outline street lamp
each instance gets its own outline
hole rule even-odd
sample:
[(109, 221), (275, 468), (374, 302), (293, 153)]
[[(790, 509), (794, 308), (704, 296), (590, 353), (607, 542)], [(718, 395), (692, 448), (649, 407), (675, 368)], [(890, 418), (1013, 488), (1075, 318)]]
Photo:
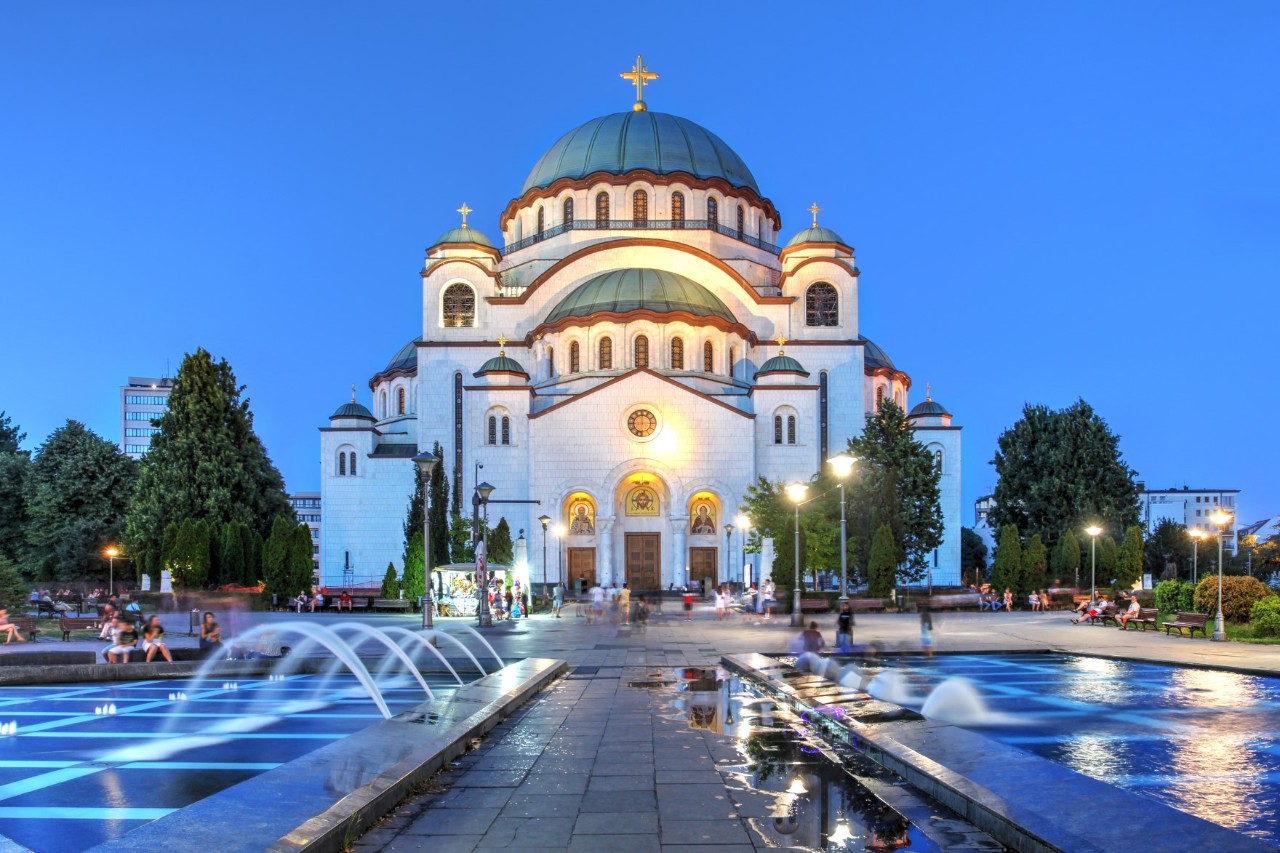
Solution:
[(794, 556), (794, 574), (793, 601), (791, 623), (792, 627), (803, 627), (803, 620), (801, 602), (800, 577), (800, 550), (799, 509), (807, 494), (808, 485), (800, 482), (794, 482), (786, 486), (787, 495), (795, 505)]
[(1096, 591), (1096, 540), (1098, 535), (1102, 532), (1102, 528), (1095, 525), (1086, 528), (1085, 532), (1091, 536), (1091, 572), (1090, 601), (1095, 603), (1094, 594)]
[(731, 559), (732, 535), (734, 528), (733, 524), (725, 524), (724, 527), (726, 534), (726, 577), (725, 579), (727, 583), (732, 583), (732, 563)]
[(1214, 641), (1226, 641), (1226, 636), (1222, 608), (1223, 580), (1223, 537), (1226, 526), (1230, 524), (1233, 518), (1231, 514), (1219, 508), (1208, 518), (1218, 529), (1218, 595), (1217, 610), (1215, 618), (1215, 627), (1212, 637)]
[(480, 508), (488, 503), (489, 498), (495, 487), (485, 482), (477, 484), (472, 500), (473, 506), (473, 532), (476, 561), (476, 573), (480, 588), (480, 598), (477, 616), (479, 627), (492, 627), (492, 617), (488, 603), (487, 543), (485, 533), (480, 527)]
[(537, 519), (541, 526), (543, 533), (542, 564), (543, 574), (543, 588), (544, 602), (548, 595), (547, 584), (548, 572), (546, 552), (547, 552), (547, 540), (548, 526), (551, 519), (549, 516), (543, 515)]
[(430, 555), (430, 515), (428, 503), (429, 485), (434, 470), (440, 459), (431, 453), (420, 453), (413, 458), (419, 474), (424, 498), (423, 507), (423, 548), (425, 595), (422, 602), (422, 629), (434, 629), (434, 603), (432, 594), (433, 578)]
[(109, 578), (108, 599), (113, 592), (114, 582), (114, 558), (120, 554), (119, 550), (114, 546), (108, 546), (105, 550), (105, 554), (109, 559)]
[(749, 517), (744, 514), (739, 514), (735, 520), (738, 526), (740, 533), (740, 580), (744, 587), (746, 586), (745, 573), (745, 551), (746, 537), (751, 525), (751, 521)]
[(840, 525), (841, 586), (838, 601), (842, 603), (848, 600), (847, 577), (847, 538), (845, 489), (844, 480), (851, 472), (856, 460), (852, 455), (845, 453), (840, 453), (828, 460), (834, 471), (840, 491), (840, 506), (841, 512)]
[(552, 530), (552, 534), (557, 538), (558, 566), (557, 583), (564, 583), (563, 562), (563, 544), (567, 529), (564, 524), (557, 524)]
[(1189, 530), (1189, 534), (1193, 539), (1193, 584), (1198, 583), (1198, 545), (1201, 540), (1208, 538), (1208, 532), (1198, 528), (1193, 528)]

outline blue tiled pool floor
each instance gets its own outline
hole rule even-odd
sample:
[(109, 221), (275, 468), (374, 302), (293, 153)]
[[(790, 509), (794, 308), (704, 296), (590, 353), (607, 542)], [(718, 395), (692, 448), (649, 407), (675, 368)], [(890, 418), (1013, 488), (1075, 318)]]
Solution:
[(947, 677), (962, 676), (976, 683), (1000, 725), (976, 727), (988, 736), (1065, 765), (1100, 780), (1153, 797), (1179, 810), (1280, 845), (1280, 679), (1226, 672), (1084, 657), (1036, 654), (1007, 656), (965, 655), (902, 659), (923, 694)]
[[(16, 734), (0, 737), (0, 833), (39, 853), (84, 850), (300, 756), (383, 719), (373, 703), (357, 691), (355, 678), (339, 676), (324, 684), (322, 676), (293, 676), (284, 681), (239, 681), (237, 689), (225, 689), (222, 682), (150, 681), (100, 685), (50, 685), (6, 688), (0, 701), (0, 725), (16, 724)], [(425, 701), (423, 691), (415, 685), (382, 690), (393, 714)], [(222, 725), (223, 730), (190, 749), (166, 748), (188, 736)], [(120, 750), (159, 743), (160, 756), (122, 757)], [(316, 701), (311, 710), (275, 719), (281, 708), (291, 703)], [(114, 703), (116, 714), (95, 714), (95, 710)], [(256, 717), (244, 731), (224, 730)], [(187, 694), (187, 701), (171, 701), (168, 696), (180, 691)], [(449, 685), (431, 685), (437, 693)]]

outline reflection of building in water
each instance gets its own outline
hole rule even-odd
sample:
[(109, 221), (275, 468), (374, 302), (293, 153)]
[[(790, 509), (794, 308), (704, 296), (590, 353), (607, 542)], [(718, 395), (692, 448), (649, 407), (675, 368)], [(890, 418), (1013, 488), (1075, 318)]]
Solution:
[(684, 683), (681, 688), (686, 695), (680, 700), (687, 714), (691, 728), (722, 734), (730, 733), (728, 727), (733, 726), (740, 717), (740, 703), (733, 698), (733, 693), (741, 690), (740, 679), (734, 678), (716, 679), (716, 670), (702, 670), (700, 676)]

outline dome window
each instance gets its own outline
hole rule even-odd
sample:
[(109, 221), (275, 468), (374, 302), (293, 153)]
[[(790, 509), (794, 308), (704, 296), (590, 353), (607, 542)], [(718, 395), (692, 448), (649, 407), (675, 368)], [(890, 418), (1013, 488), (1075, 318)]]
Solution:
[(555, 352), (554, 347), (548, 346), (547, 349), (548, 371), (547, 375), (549, 379), (554, 378), (555, 374)]
[(646, 191), (642, 190), (637, 190), (633, 195), (633, 225), (637, 227), (643, 227), (647, 226), (649, 217), (648, 210), (648, 196)]
[(671, 209), (671, 217), (674, 227), (681, 228), (685, 220), (685, 198), (683, 193), (677, 191), (672, 194)]
[(605, 337), (600, 341), (599, 348), (599, 369), (604, 370), (612, 370), (612, 341), (610, 337)]
[(563, 205), (563, 221), (566, 226), (572, 226), (574, 219), (574, 202), (572, 197), (565, 199)]
[(714, 345), (709, 341), (704, 343), (703, 354), (703, 372), (710, 373), (714, 373)]
[(647, 336), (643, 335), (638, 335), (634, 342), (634, 366), (638, 368), (647, 368), (649, 365), (649, 342)]
[(576, 340), (570, 343), (569, 358), (569, 373), (580, 373), (580, 345)]
[(876, 392), (875, 410), (878, 411), (882, 408), (884, 402), (885, 396), (884, 386), (878, 386)]
[(737, 227), (738, 237), (741, 239), (745, 234), (745, 208), (743, 205), (739, 204), (737, 208)]
[(816, 282), (809, 287), (806, 292), (806, 325), (812, 327), (833, 327), (839, 325), (839, 302), (838, 293), (833, 285), (826, 282)]
[(610, 205), (608, 193), (603, 190), (596, 195), (596, 223), (598, 228), (603, 228), (607, 227), (610, 219)]
[(536, 228), (535, 235), (540, 236), (545, 232), (545, 213), (543, 207), (539, 206), (536, 212)]
[(402, 415), (406, 414), (406, 399), (405, 390), (403, 387), (399, 387), (396, 392), (397, 406), (397, 414)]
[(473, 327), (475, 323), (476, 300), (474, 291), (466, 284), (456, 283), (450, 285), (444, 290), (442, 301), (442, 326), (447, 327)]
[(719, 211), (717, 199), (708, 195), (707, 204), (707, 219), (710, 226), (714, 229), (719, 223)]
[(677, 336), (672, 339), (670, 344), (671, 352), (671, 356), (670, 363), (673, 370), (684, 370), (684, 343), (682, 338)]

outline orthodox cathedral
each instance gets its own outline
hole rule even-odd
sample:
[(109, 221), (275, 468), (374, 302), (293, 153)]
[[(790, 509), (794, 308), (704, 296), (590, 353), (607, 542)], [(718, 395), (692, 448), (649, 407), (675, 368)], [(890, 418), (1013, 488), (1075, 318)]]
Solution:
[[(908, 408), (912, 379), (859, 329), (859, 272), (850, 242), (819, 222), (815, 203), (810, 225), (786, 237), (779, 212), (762, 192), (746, 163), (717, 135), (688, 119), (646, 109), (643, 87), (656, 76), (638, 60), (626, 77), (637, 88), (633, 109), (595, 118), (565, 133), (535, 162), (518, 195), (500, 212), (494, 239), (463, 219), (428, 248), (421, 275), (422, 335), (404, 345), (369, 381), (371, 407), (351, 398), (321, 430), (322, 503), (321, 583), (338, 587), (348, 566), (358, 578), (379, 577), (389, 562), (400, 568), (405, 514), (417, 473), (412, 456), (439, 443), (451, 485), (460, 482), (464, 516), (479, 481), (493, 485), (491, 500), (534, 501), (490, 508), (532, 540), (524, 573), (534, 584), (563, 577), (650, 589), (691, 582), (756, 581), (770, 573), (769, 542), (755, 567), (744, 566), (739, 508), (756, 478), (807, 482), (887, 398), (901, 406), (940, 470), (945, 539), (931, 560), (934, 584), (960, 583), (960, 429), (945, 408), (929, 398)], [(549, 516), (550, 545), (543, 565), (540, 516)]]

